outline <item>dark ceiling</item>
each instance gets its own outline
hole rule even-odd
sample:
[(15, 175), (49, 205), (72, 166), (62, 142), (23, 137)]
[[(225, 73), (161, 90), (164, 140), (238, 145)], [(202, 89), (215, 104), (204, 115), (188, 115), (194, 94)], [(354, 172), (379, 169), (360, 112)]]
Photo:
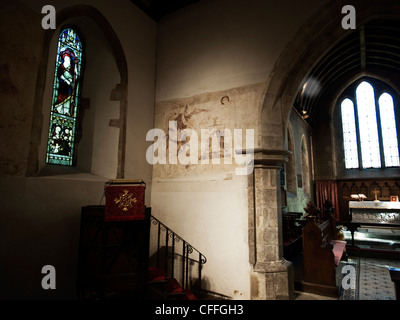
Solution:
[(345, 82), (362, 72), (398, 79), (400, 74), (400, 20), (374, 20), (359, 28), (333, 47), (314, 67), (305, 81), (306, 87), (302, 86), (296, 98), (294, 106), (302, 115), (304, 111), (307, 117), (306, 121), (313, 127), (321, 117), (321, 112), (327, 114), (327, 107), (330, 98), (332, 99)]
[(200, 1), (198, 0), (131, 0), (132, 4), (133, 3), (153, 19), (156, 21), (158, 21), (164, 16), (179, 10), (191, 4)]

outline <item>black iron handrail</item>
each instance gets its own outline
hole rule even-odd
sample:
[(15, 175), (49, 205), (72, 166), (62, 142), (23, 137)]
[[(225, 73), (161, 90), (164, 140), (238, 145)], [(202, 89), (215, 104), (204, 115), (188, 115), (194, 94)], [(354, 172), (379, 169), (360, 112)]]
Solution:
[[(175, 257), (180, 256), (179, 252), (175, 252), (177, 242), (181, 242), (182, 244), (181, 254), (182, 259), (181, 274), (180, 273), (182, 290), (189, 289), (189, 288), (193, 291), (197, 291), (198, 294), (201, 294), (202, 287), (201, 284), (201, 277), (202, 265), (206, 263), (207, 259), (203, 254), (184, 239), (178, 235), (158, 219), (151, 215), (151, 224), (157, 226), (157, 241), (156, 264), (157, 268), (161, 267), (160, 255), (162, 252), (161, 245), (163, 240), (165, 247), (165, 259), (163, 268), (165, 273), (165, 277), (175, 278)], [(198, 263), (198, 278), (195, 285), (189, 277), (189, 264)], [(165, 231), (165, 236), (162, 240), (161, 233)]]

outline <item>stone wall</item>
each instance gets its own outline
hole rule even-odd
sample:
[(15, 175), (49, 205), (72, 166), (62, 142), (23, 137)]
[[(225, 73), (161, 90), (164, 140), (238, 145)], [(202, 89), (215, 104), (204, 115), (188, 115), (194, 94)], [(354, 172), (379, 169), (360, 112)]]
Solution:
[[(103, 204), (104, 182), (122, 173), (129, 178), (139, 178), (146, 181), (148, 189), (146, 204), (151, 205), (151, 168), (145, 157), (147, 146), (145, 135), (154, 126), (154, 109), (157, 24), (129, 1), (122, 0), (117, 2), (89, 0), (83, 1), (50, 1), (56, 8), (58, 20), (57, 30), (43, 30), (41, 26), (43, 1), (22, 1), (15, 0), (0, 2), (0, 42), (2, 49), (0, 57), (0, 174), (2, 221), (0, 225), (2, 266), (0, 297), (4, 299), (75, 299), (79, 232), (81, 206)], [(76, 24), (84, 32), (87, 56), (82, 105), (85, 109), (83, 134), (79, 149), (78, 167), (73, 168), (46, 166), (44, 160), (46, 150), (51, 92), (53, 83), (56, 46), (59, 28), (66, 23)], [(52, 265), (56, 268), (57, 284), (56, 290), (43, 290), (40, 283), (43, 276), (40, 269), (45, 265)], [(125, 85), (123, 96), (119, 94), (117, 86), (121, 83)], [(122, 130), (125, 136), (125, 144), (120, 143)]]
[[(311, 128), (308, 125), (294, 109), (290, 115), (289, 121), (290, 131), (292, 135), (293, 143), (293, 154), (286, 166), (294, 165), (294, 171), (290, 171), (286, 175), (286, 183), (287, 185), (289, 180), (292, 185), (290, 190), (286, 184), (286, 192), (287, 202), (286, 211), (291, 212), (300, 212), (304, 213), (304, 208), (309, 200), (315, 200), (314, 197), (312, 150)], [(303, 161), (303, 156), (302, 143), (305, 147), (309, 161), (308, 164), (308, 168)], [(305, 176), (304, 170), (308, 170), (308, 182)], [(304, 184), (308, 183), (309, 187), (308, 192), (306, 189)]]
[(44, 35), (42, 31), (40, 15), (33, 12), (18, 1), (7, 1), (0, 4), (0, 43), (2, 50), (0, 57), (0, 137), (0, 176), (22, 176), (26, 173), (27, 167), (33, 111), (32, 107), (35, 102), (36, 85), (38, 69), (42, 64), (41, 58), (43, 54), (43, 48), (39, 45), (43, 40)]

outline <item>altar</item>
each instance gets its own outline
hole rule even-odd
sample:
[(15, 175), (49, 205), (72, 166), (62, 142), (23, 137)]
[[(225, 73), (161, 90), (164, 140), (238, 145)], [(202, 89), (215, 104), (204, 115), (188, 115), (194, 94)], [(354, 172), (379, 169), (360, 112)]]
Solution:
[(400, 225), (400, 202), (373, 201), (350, 201), (349, 206), (351, 222), (356, 223), (371, 225)]
[(392, 228), (400, 228), (400, 202), (376, 201), (350, 201), (349, 206), (350, 222), (345, 224), (347, 228), (351, 233), (352, 239), (352, 246), (354, 246), (354, 232), (361, 226), (381, 227)]

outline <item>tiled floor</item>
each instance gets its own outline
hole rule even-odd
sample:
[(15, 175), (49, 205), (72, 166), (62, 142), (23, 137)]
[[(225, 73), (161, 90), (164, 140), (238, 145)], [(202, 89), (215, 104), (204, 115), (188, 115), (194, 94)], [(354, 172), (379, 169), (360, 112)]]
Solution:
[[(348, 262), (357, 268), (357, 289), (354, 291), (344, 292), (344, 298), (353, 298), (357, 300), (394, 300), (395, 296), (394, 283), (391, 281), (388, 266), (400, 268), (400, 230), (395, 228), (373, 227), (360, 227), (354, 234), (355, 245), (360, 249), (359, 253), (351, 256)], [(343, 231), (348, 243), (351, 244), (351, 235), (349, 231)]]
[[(347, 261), (341, 261), (337, 269), (337, 276), (336, 281), (339, 288), (339, 298), (333, 298), (300, 291), (296, 291), (296, 295), (295, 300), (395, 300), (395, 293), (394, 284), (391, 280), (388, 267), (400, 268), (400, 260), (374, 258), (366, 257), (350, 256)], [(353, 288), (350, 287), (345, 289), (342, 285), (342, 279), (349, 273), (342, 268), (347, 265), (352, 266), (355, 273), (351, 280), (354, 284)]]
[(353, 265), (356, 271), (356, 281), (355, 290), (349, 289), (344, 290), (342, 287), (340, 299), (345, 300), (395, 300), (395, 293), (394, 284), (391, 280), (388, 267), (400, 268), (400, 260), (394, 260), (360, 257), (361, 258), (354, 257), (349, 259), (348, 262), (341, 262), (338, 268), (343, 268), (344, 265)]
[(389, 272), (388, 267), (400, 267), (400, 261), (387, 260), (367, 258), (361, 258), (361, 264), (359, 280), (359, 300), (395, 300), (395, 293), (394, 284), (391, 280)]

